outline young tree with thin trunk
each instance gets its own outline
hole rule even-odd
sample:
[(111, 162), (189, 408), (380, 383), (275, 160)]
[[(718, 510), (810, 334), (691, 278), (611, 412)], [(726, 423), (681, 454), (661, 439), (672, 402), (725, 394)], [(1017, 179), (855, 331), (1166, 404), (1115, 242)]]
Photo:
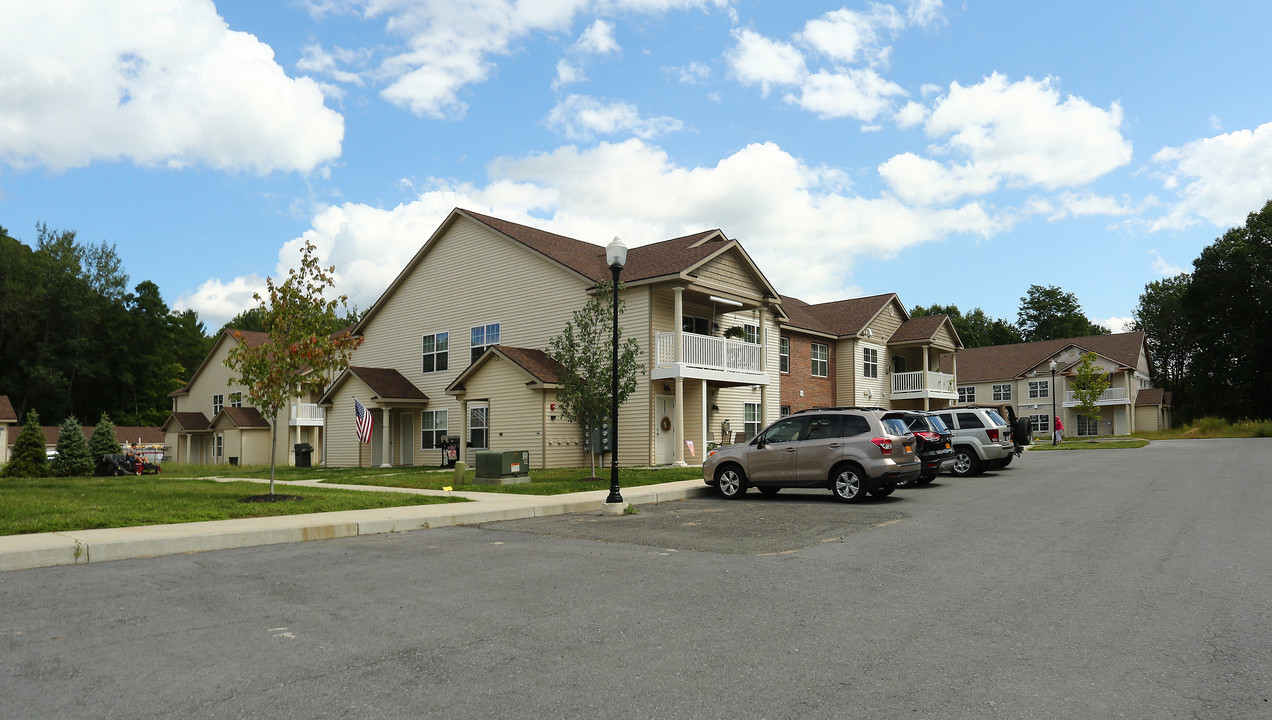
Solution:
[(1097, 354), (1088, 351), (1081, 356), (1081, 362), (1078, 367), (1073, 381), (1074, 395), (1077, 404), (1075, 409), (1077, 413), (1086, 415), (1093, 422), (1098, 423), (1101, 413), (1098, 403), (1100, 397), (1110, 384), (1109, 374), (1096, 364)]
[(248, 398), (271, 425), (270, 476), (270, 495), (274, 494), (277, 439), (280, 414), (290, 401), (327, 387), (336, 371), (348, 365), (352, 352), (362, 343), (362, 338), (343, 333), (329, 333), (327, 329), (336, 326), (337, 308), (347, 303), (347, 295), (325, 300), (324, 293), (334, 286), (334, 266), (324, 268), (319, 265), (315, 246), (307, 240), (303, 249), (300, 267), (289, 270), (288, 278), (277, 287), (271, 278), (267, 278), (268, 300), (255, 293), (258, 311), (263, 318), (268, 340), (254, 347), (242, 342), (240, 333), (234, 333), (239, 342), (230, 351), (224, 364), (238, 375), (228, 383), (246, 385)]

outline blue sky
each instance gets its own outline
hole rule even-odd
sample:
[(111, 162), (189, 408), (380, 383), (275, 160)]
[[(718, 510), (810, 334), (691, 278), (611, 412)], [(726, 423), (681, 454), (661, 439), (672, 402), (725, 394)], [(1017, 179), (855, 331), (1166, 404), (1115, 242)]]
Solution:
[(1029, 284), (1056, 285), (1076, 294), (1090, 318), (1121, 328), (1148, 282), (1189, 269), (1199, 250), (1272, 198), (1272, 54), (1265, 36), (1272, 14), (1269, 2), (1011, 2), (900, 0), (890, 3), (721, 0), (300, 0), (293, 2), (178, 0), (0, 2), (0, 22), (10, 40), (0, 46), (0, 226), (32, 245), (38, 222), (116, 245), (133, 283), (154, 279), (174, 308), (195, 308), (211, 330), (251, 303), (251, 293), (293, 264), (304, 237), (315, 241), (353, 304), (366, 309), (455, 205), (603, 244), (616, 234), (634, 246), (717, 227), (740, 240), (780, 292), (813, 302), (895, 291), (906, 305), (952, 304), (1012, 320)]

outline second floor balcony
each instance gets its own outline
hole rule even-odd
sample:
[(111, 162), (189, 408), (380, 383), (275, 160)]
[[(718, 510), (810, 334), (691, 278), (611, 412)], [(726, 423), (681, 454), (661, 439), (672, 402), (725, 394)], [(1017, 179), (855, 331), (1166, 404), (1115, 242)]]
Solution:
[(325, 409), (320, 405), (313, 403), (298, 403), (294, 402), (290, 404), (290, 420), (289, 424), (293, 426), (323, 426), (325, 417)]
[(955, 378), (954, 374), (931, 371), (916, 371), (914, 372), (894, 372), (891, 376), (891, 396), (894, 399), (926, 398), (956, 400), (957, 394), (955, 387)]
[(728, 381), (751, 384), (768, 384), (763, 362), (764, 347), (759, 344), (686, 332), (680, 333), (681, 343), (679, 361), (676, 355), (676, 332), (660, 332), (655, 335), (654, 361), (651, 375), (652, 379), (667, 379), (676, 377)]
[[(1130, 399), (1127, 388), (1107, 388), (1098, 398), (1096, 405), (1107, 405), (1130, 404)], [(1064, 407), (1076, 407), (1079, 403), (1076, 398), (1074, 391), (1066, 391), (1065, 398)]]

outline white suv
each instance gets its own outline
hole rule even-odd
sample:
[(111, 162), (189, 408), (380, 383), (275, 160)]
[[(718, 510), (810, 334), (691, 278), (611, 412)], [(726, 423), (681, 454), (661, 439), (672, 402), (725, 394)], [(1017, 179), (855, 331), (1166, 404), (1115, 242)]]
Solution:
[(1009, 423), (993, 408), (956, 406), (934, 412), (951, 429), (955, 454), (951, 474), (960, 477), (977, 474), (985, 470), (1005, 467), (1014, 457), (1013, 433)]

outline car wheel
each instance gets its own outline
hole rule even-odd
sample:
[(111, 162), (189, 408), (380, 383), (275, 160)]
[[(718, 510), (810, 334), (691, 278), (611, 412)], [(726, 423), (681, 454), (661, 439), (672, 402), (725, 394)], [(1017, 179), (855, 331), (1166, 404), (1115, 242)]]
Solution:
[(1011, 464), (1015, 456), (1014, 454), (1010, 454), (1003, 460), (1002, 460), (998, 466), (1000, 468), (1005, 468)]
[(739, 467), (731, 465), (722, 469), (717, 476), (717, 489), (724, 498), (731, 499), (739, 497), (745, 493), (746, 489), (745, 476)]
[(769, 496), (777, 494), (781, 488), (776, 486), (760, 486), (759, 490), (763, 495), (767, 495)]
[(876, 497), (888, 497), (893, 493), (897, 486), (897, 484), (890, 482), (876, 487), (870, 491), (870, 494)]
[(964, 477), (976, 474), (981, 470), (981, 464), (974, 451), (967, 448), (956, 448), (956, 452), (953, 467), (951, 471), (956, 477)]
[(900, 480), (895, 483), (895, 488), (903, 488), (912, 486), (918, 483), (921, 478), (916, 477), (916, 478), (909, 479), (902, 481)]
[(866, 493), (864, 486), (863, 477), (860, 471), (854, 467), (841, 467), (831, 478), (831, 490), (837, 500), (844, 502), (854, 503), (864, 501)]
[(931, 483), (935, 479), (935, 475), (922, 475), (915, 479), (915, 484), (920, 485), (926, 485)]

